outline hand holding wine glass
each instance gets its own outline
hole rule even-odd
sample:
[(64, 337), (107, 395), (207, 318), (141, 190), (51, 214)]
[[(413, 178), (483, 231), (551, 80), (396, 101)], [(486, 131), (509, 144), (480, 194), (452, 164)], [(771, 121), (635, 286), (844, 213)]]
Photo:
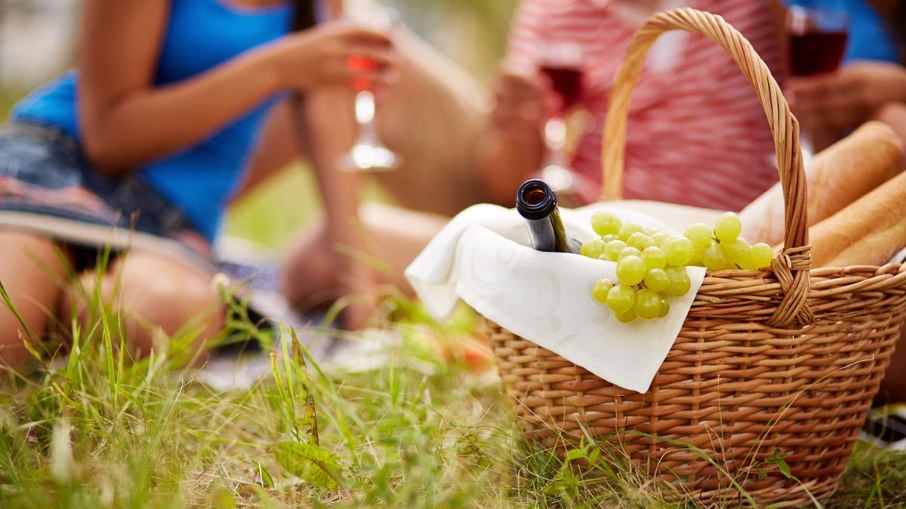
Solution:
[[(377, 107), (375, 97), (375, 82), (366, 75), (375, 72), (378, 63), (365, 54), (349, 56), (347, 63), (348, 69), (362, 74), (354, 78), (350, 84), (355, 92), (354, 106), (355, 118), (358, 129), (358, 137), (349, 152), (340, 157), (338, 168), (343, 171), (358, 172), (386, 171), (397, 169), (401, 162), (400, 157), (394, 152), (384, 145), (379, 136), (375, 117)], [(379, 15), (372, 19), (368, 20), (368, 24), (381, 31), (389, 31), (398, 20), (398, 14), (392, 8), (384, 7), (379, 10)]]
[(787, 93), (792, 110), (804, 127), (824, 129), (835, 132), (850, 130), (877, 116), (886, 104), (906, 102), (906, 68), (898, 64), (878, 61), (860, 61), (848, 65), (836, 73), (796, 80), (789, 85)]
[[(266, 53), (282, 86), (301, 91), (308, 91), (323, 87), (349, 86), (350, 80), (366, 80), (373, 84), (382, 84), (389, 71), (394, 65), (391, 40), (386, 34), (359, 24), (331, 20), (311, 29), (293, 33), (261, 50)], [(348, 61), (350, 54), (365, 58), (372, 64), (367, 68), (351, 68)]]
[[(798, 81), (807, 83), (810, 78), (829, 76), (836, 72), (842, 62), (847, 43), (849, 27), (849, 18), (840, 2), (808, 2), (791, 6), (787, 12), (786, 25), (788, 39), (791, 80), (790, 86), (791, 104), (795, 107)], [(802, 145), (805, 152), (814, 152), (822, 149), (834, 141), (835, 136), (832, 131), (809, 118), (803, 117)], [(806, 114), (801, 110), (797, 115)], [(802, 98), (798, 99), (801, 107)]]

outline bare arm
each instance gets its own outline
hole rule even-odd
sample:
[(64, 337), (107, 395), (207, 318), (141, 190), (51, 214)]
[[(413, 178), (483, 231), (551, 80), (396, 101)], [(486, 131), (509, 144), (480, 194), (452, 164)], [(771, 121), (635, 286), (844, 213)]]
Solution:
[[(127, 171), (139, 164), (192, 145), (278, 91), (283, 89), (306, 90), (318, 86), (345, 84), (350, 77), (344, 63), (347, 54), (364, 53), (375, 58), (383, 66), (389, 64), (388, 41), (380, 34), (348, 26), (336, 26), (319, 32), (312, 30), (290, 35), (275, 43), (253, 50), (188, 80), (162, 87), (154, 87), (152, 82), (171, 0), (86, 0), (81, 32), (79, 112), (88, 157), (99, 171), (112, 175)], [(380, 80), (384, 72), (381, 68), (374, 78)]]

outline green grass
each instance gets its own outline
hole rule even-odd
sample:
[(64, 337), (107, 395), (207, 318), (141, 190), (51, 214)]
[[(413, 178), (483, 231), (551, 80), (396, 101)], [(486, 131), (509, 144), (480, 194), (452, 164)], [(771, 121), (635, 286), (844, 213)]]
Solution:
[[(119, 348), (119, 317), (102, 308), (91, 327), (73, 329), (74, 345), (69, 356), (42, 357), (39, 371), (27, 376), (7, 374), (0, 392), (0, 508), (64, 507), (68, 508), (295, 507), (441, 507), (445, 508), (686, 507), (665, 501), (669, 489), (621, 462), (618, 453), (573, 452), (597, 462), (595, 475), (560, 462), (554, 454), (522, 442), (498, 379), (489, 374), (473, 374), (463, 364), (441, 360), (426, 338), (449, 339), (473, 332), (474, 316), (464, 309), (449, 326), (432, 324), (416, 304), (396, 300), (386, 307), (387, 329), (402, 338), (401, 346), (389, 348), (387, 361), (370, 370), (324, 369), (303, 356), (303, 349), (283, 347), (271, 352), (271, 373), (248, 389), (216, 390), (200, 381), (194, 370), (185, 367), (190, 334), (177, 337), (167, 351), (134, 363)], [(906, 456), (859, 445), (839, 489), (827, 507), (898, 507), (906, 502)], [(235, 334), (271, 345), (271, 333), (253, 328), (241, 317), (242, 307), (235, 307), (229, 329)]]
[(10, 89), (0, 86), (0, 124), (5, 123), (8, 116), (15, 103), (25, 95), (23, 92)]

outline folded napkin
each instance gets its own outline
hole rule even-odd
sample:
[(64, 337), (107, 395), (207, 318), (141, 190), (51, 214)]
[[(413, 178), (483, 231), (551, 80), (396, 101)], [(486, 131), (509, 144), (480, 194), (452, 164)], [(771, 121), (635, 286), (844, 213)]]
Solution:
[[(514, 333), (552, 351), (615, 385), (639, 392), (646, 392), (677, 336), (704, 277), (705, 268), (687, 267), (691, 290), (683, 297), (669, 297), (670, 311), (666, 317), (650, 320), (638, 319), (628, 324), (621, 323), (610, 310), (593, 300), (591, 290), (595, 281), (604, 278), (616, 281), (615, 263), (571, 254), (539, 252), (531, 248), (526, 223), (515, 210), (487, 204), (479, 204), (464, 210), (450, 221), (407, 268), (405, 275), (431, 314), (440, 321), (447, 318), (460, 298), (482, 315)], [(569, 235), (585, 242), (595, 236), (589, 219), (596, 211), (609, 211), (626, 220), (678, 235), (695, 221), (712, 225), (720, 212), (643, 201), (619, 201), (594, 204), (577, 209), (561, 209), (562, 219)]]

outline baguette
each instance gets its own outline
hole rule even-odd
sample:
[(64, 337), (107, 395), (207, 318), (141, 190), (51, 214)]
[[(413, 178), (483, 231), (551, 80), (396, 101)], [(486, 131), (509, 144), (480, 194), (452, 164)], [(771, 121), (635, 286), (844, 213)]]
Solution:
[[(870, 120), (848, 136), (814, 156), (806, 168), (808, 226), (812, 226), (827, 218), (897, 174), (902, 167), (904, 152), (903, 142), (888, 124)], [(782, 189), (779, 182), (753, 201), (739, 213), (743, 228), (741, 235), (751, 242), (765, 242), (772, 245), (782, 242), (784, 234), (784, 207)]]
[(882, 265), (888, 263), (892, 257), (906, 245), (906, 173), (902, 173), (857, 200), (832, 216), (820, 222), (810, 229), (810, 237), (812, 262), (814, 267), (837, 267), (855, 265)]

